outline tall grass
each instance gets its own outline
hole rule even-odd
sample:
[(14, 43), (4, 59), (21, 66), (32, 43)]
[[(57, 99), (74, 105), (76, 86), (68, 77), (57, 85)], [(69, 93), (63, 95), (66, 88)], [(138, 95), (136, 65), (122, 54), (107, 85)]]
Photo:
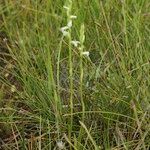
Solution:
[[(93, 0), (89, 1), (83, 0), (49, 1), (39, 0), (29, 1), (4, 0), (0, 2), (0, 61), (1, 65), (0, 69), (1, 73), (0, 82), (0, 148), (9, 150), (16, 149), (28, 149), (32, 150), (37, 149), (74, 149), (78, 150), (107, 149), (125, 149), (144, 150), (149, 149), (150, 107), (149, 77), (150, 67), (149, 61), (150, 55), (150, 25), (149, 21), (150, 17), (149, 8), (150, 4), (148, 0), (109, 0), (105, 1), (99, 0)], [(67, 27), (66, 29), (61, 27)]]

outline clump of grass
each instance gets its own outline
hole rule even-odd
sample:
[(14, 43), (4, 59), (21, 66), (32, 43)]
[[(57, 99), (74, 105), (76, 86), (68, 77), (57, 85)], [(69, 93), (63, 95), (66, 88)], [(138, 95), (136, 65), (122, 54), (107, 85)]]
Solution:
[[(4, 62), (0, 68), (1, 72), (0, 83), (0, 113), (1, 123), (4, 128), (3, 132), (7, 132), (7, 136), (0, 139), (2, 149), (75, 149), (79, 150), (86, 149), (149, 149), (149, 112), (150, 106), (149, 95), (149, 47), (149, 12), (148, 8), (149, 4), (148, 0), (128, 1), (100, 1), (96, 0), (91, 2), (67, 0), (64, 3), (58, 0), (45, 2), (39, 1), (18, 1), (6, 0), (0, 3), (0, 22), (2, 22), (0, 30), (0, 36), (3, 38), (0, 42), (0, 48), (5, 44), (6, 52), (0, 51), (0, 62)], [(8, 36), (5, 37), (1, 36), (3, 32)]]

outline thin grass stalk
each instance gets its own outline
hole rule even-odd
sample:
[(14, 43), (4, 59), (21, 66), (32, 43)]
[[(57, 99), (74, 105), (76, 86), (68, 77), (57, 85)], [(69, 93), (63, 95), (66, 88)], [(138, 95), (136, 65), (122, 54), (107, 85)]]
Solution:
[(48, 64), (47, 68), (48, 74), (48, 83), (49, 91), (54, 93), (54, 103), (55, 109), (54, 107), (55, 115), (56, 125), (58, 136), (59, 139), (60, 135), (60, 129), (59, 125), (61, 118), (60, 119), (59, 104), (59, 98), (58, 98), (56, 86), (53, 75), (53, 71), (51, 57), (49, 50), (47, 55), (48, 57)]
[(81, 25), (80, 34), (80, 42), (81, 46), (80, 49), (80, 97), (82, 105), (82, 113), (83, 111), (82, 117), (82, 121), (84, 121), (85, 113), (85, 106), (83, 98), (83, 57), (82, 53), (83, 55), (84, 43), (85, 38), (84, 31), (84, 24)]

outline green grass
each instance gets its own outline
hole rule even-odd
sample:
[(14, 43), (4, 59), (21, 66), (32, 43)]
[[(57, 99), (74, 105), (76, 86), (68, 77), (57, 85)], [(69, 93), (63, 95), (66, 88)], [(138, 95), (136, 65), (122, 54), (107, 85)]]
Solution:
[[(2, 0), (0, 3), (0, 103), (0, 149), (9, 150), (15, 149), (19, 150), (23, 149), (28, 150), (48, 150), (52, 149), (81, 150), (148, 150), (150, 146), (149, 142), (150, 138), (150, 79), (150, 23), (149, 0), (108, 0), (104, 1), (100, 0), (67, 0), (63, 1), (59, 0), (51, 0), (47, 1), (43, 0)], [(65, 30), (66, 37), (61, 33), (62, 28), (68, 24), (72, 20), (72, 26)], [(71, 42), (75, 40), (80, 42), (76, 48)], [(76, 19), (70, 19), (71, 15), (77, 16)], [(89, 52), (89, 56), (85, 54), (82, 52)]]

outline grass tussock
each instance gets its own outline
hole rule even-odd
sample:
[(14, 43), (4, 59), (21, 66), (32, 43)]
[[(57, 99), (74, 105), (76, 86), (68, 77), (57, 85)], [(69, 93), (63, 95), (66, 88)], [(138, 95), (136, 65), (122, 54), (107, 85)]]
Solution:
[(47, 1), (41, 0), (18, 0), (2, 0), (0, 3), (0, 149), (9, 150), (16, 149), (35, 150), (68, 149), (83, 150), (148, 150), (150, 147), (149, 143), (150, 137), (150, 79), (150, 23), (149, 0), (109, 0), (105, 1), (99, 0), (83, 1), (77, 0), (51, 0)]

